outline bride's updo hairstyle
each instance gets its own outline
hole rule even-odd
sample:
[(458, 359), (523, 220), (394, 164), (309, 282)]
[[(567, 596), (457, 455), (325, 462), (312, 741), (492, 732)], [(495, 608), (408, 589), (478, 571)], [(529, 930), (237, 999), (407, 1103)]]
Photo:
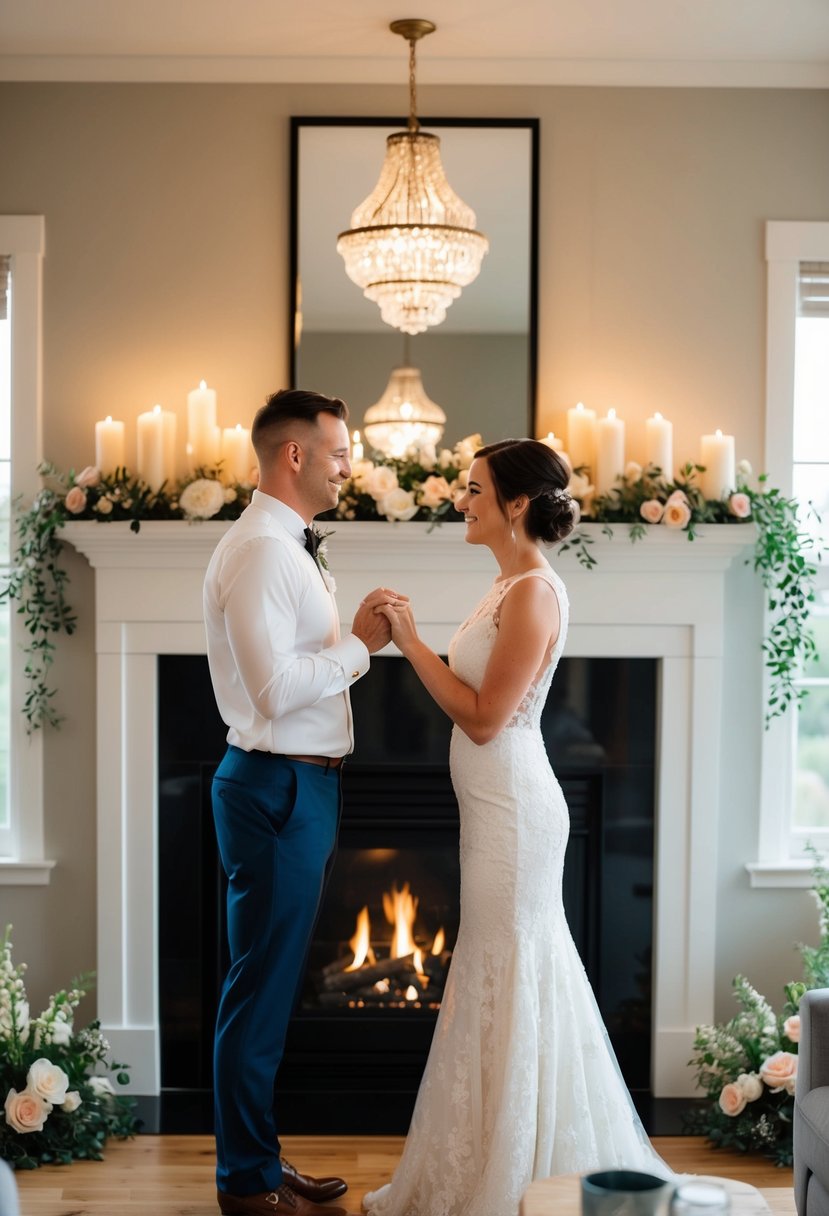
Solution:
[(542, 442), (532, 439), (510, 439), (484, 446), (475, 453), (475, 458), (485, 458), (492, 476), (496, 497), (505, 517), (507, 504), (524, 494), (531, 500), (524, 519), (527, 534), (531, 539), (553, 544), (565, 539), (578, 521), (578, 508), (567, 489), (570, 475), (568, 467), (555, 451)]

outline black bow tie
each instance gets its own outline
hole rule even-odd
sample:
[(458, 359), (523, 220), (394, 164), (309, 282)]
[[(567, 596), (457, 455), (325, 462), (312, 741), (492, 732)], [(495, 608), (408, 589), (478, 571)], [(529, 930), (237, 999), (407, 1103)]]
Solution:
[(320, 543), (320, 536), (311, 528), (307, 526), (304, 530), (305, 540), (305, 548), (317, 562), (317, 555)]

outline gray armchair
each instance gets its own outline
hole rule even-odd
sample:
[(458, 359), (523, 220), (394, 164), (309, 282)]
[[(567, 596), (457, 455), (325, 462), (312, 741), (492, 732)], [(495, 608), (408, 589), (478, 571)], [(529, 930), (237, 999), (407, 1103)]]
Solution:
[(829, 1216), (829, 989), (819, 989), (807, 992), (800, 1002), (801, 1023), (794, 1116), (794, 1188), (798, 1216)]

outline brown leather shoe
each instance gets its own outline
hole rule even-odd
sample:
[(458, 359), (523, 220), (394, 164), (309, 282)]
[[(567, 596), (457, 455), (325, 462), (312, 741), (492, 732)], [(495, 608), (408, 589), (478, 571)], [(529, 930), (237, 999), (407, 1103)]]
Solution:
[(217, 1190), (217, 1198), (222, 1216), (350, 1216), (345, 1209), (339, 1207), (321, 1206), (300, 1196), (284, 1182), (276, 1191), (264, 1192), (249, 1196), (236, 1197)]
[(293, 1164), (280, 1157), (283, 1174), (283, 1181), (300, 1196), (316, 1203), (322, 1203), (339, 1197), (347, 1191), (347, 1184), (343, 1179), (331, 1176), (318, 1178), (300, 1173)]

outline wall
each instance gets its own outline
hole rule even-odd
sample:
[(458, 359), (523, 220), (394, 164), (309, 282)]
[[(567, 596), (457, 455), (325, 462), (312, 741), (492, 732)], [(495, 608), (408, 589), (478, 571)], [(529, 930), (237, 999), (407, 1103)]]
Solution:
[[(203, 376), (218, 390), (221, 424), (244, 420), (286, 376), (288, 341), (288, 115), (397, 113), (405, 100), (399, 88), (8, 84), (0, 86), (0, 212), (46, 215), (44, 340), (45, 454), (63, 467), (91, 461), (93, 422), (108, 413), (128, 421), (159, 400), (183, 415), (186, 392)], [(738, 453), (761, 465), (764, 398), (764, 295), (763, 224), (766, 219), (826, 219), (829, 214), (829, 93), (806, 91), (423, 87), (419, 101), (422, 114), (541, 117), (539, 432), (563, 427), (564, 411), (579, 398), (600, 410), (612, 404), (628, 422), (630, 456), (641, 455), (643, 419), (658, 408), (675, 421), (677, 458), (695, 457), (698, 434), (717, 425), (738, 435)], [(46, 889), (0, 888), (0, 919), (14, 920), (19, 957), (29, 959), (33, 1002), (94, 962), (94, 674), (92, 633), (86, 628), (62, 645), (57, 670), (67, 725), (47, 740), (47, 841), (59, 867)], [(815, 934), (813, 914), (805, 892), (750, 892), (741, 863), (752, 856), (757, 799), (757, 687), (727, 689), (734, 730), (727, 740), (719, 866), (720, 927), (717, 966), (721, 1013), (729, 1011), (728, 980), (740, 968), (772, 994), (798, 969), (789, 943)], [(759, 642), (756, 590), (737, 570), (738, 618), (732, 624), (735, 647)], [(84, 623), (92, 616), (92, 580), (80, 559), (72, 559), (74, 601)]]

